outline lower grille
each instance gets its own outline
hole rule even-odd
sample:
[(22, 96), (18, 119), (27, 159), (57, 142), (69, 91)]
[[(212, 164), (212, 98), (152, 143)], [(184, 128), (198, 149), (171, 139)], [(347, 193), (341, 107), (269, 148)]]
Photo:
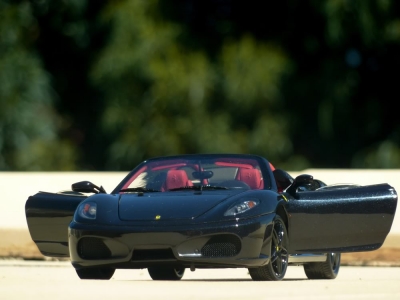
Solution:
[(212, 237), (201, 249), (201, 253), (203, 257), (231, 257), (236, 255), (240, 252), (241, 248), (241, 244), (240, 240), (237, 236), (231, 235), (221, 235)]
[(81, 258), (89, 260), (91, 259), (95, 260), (96, 259), (106, 259), (111, 258), (111, 253), (110, 249), (106, 246), (102, 239), (91, 237), (86, 237), (79, 240), (77, 248), (78, 253)]
[(133, 251), (132, 261), (156, 260), (175, 259), (175, 257), (172, 251), (172, 249), (138, 249)]

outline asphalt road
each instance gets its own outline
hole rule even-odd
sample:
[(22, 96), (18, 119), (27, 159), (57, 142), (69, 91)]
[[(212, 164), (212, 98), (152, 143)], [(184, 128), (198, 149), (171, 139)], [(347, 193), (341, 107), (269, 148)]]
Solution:
[(69, 262), (51, 262), (4, 260), (0, 262), (0, 299), (70, 299), (164, 299), (193, 299), (222, 300), (250, 299), (254, 300), (265, 299), (294, 299), (298, 300), (307, 299), (363, 299), (400, 299), (400, 268), (392, 267), (342, 267), (338, 277), (334, 280), (309, 280), (305, 277), (302, 267), (290, 266), (284, 280), (279, 282), (256, 282), (251, 280), (246, 269), (197, 270), (193, 272), (187, 270), (184, 277), (181, 281), (152, 281), (145, 270), (117, 270), (112, 279), (108, 281), (80, 280)]

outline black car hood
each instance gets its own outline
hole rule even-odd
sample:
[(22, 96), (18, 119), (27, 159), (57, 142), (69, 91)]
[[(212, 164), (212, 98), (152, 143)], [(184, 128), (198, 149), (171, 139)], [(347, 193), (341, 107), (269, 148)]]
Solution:
[(119, 216), (121, 220), (129, 221), (160, 220), (193, 219), (209, 210), (220, 202), (232, 196), (243, 192), (243, 190), (239, 191), (225, 191), (221, 192), (217, 191), (208, 191), (200, 194), (192, 192), (179, 192), (151, 193), (146, 193), (141, 195), (136, 193), (128, 194), (121, 194), (119, 202)]

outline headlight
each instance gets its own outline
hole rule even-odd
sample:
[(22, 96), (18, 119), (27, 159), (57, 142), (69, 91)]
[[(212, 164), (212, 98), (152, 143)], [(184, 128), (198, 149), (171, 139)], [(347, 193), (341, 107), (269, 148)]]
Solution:
[(97, 204), (93, 202), (86, 202), (79, 205), (77, 212), (80, 217), (87, 219), (96, 219), (97, 209)]
[(224, 216), (235, 216), (235, 215), (243, 213), (253, 208), (259, 204), (259, 200), (254, 199), (248, 200), (250, 199), (246, 200), (242, 200), (244, 201), (238, 203), (229, 209), (225, 212)]

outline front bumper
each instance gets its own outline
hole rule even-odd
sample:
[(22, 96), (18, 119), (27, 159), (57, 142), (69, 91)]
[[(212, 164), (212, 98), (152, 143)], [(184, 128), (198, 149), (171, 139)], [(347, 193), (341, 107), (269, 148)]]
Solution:
[(138, 269), (162, 265), (197, 268), (254, 267), (265, 265), (269, 262), (271, 234), (274, 214), (269, 214), (260, 217), (236, 221), (193, 224), (173, 224), (166, 222), (160, 222), (148, 224), (116, 225), (105, 225), (85, 224), (72, 222), (69, 227), (69, 247), (71, 262), (75, 268), (95, 266), (110, 266), (116, 268)]

